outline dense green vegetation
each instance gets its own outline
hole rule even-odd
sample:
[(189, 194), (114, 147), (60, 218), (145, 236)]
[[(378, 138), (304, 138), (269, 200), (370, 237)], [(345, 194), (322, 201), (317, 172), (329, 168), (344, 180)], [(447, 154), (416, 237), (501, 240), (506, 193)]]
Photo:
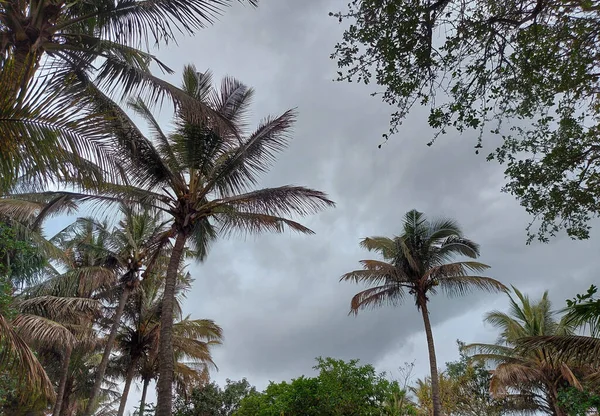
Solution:
[[(288, 381), (272, 382), (260, 392), (245, 379), (220, 386), (211, 380), (214, 350), (226, 340), (217, 319), (185, 315), (181, 300), (194, 284), (187, 266), (210, 256), (211, 244), (224, 236), (290, 232), (314, 234), (298, 220), (335, 207), (325, 192), (301, 186), (260, 187), (261, 179), (289, 144), (297, 114), (292, 109), (266, 118), (251, 130), (246, 119), (255, 91), (231, 76), (214, 85), (211, 75), (187, 64), (176, 87), (149, 72), (152, 64), (168, 74), (174, 72), (149, 52), (147, 39), (161, 45), (206, 26), (231, 0), (98, 0), (82, 1), (27, 0), (0, 2), (0, 413), (5, 415), (124, 416), (133, 383), (142, 382), (137, 416), (275, 416), (284, 415), (493, 416), (536, 411), (555, 416), (590, 414), (600, 407), (600, 299), (595, 286), (567, 300), (565, 309), (553, 310), (547, 291), (537, 300), (484, 274), (490, 266), (479, 262), (479, 245), (466, 237), (455, 219), (429, 217), (413, 208), (389, 228), (390, 237), (366, 237), (359, 244), (378, 258), (359, 261), (363, 268), (346, 273), (339, 279), (366, 286), (350, 300), (350, 313), (413, 301), (424, 325), (430, 367), (429, 376), (414, 379), (409, 365), (400, 381), (378, 372), (371, 364), (319, 357), (313, 370)], [(448, 128), (480, 130), (479, 149), (486, 126), (494, 119), (493, 134), (502, 135), (502, 145), (488, 157), (507, 164), (508, 190), (517, 196), (529, 212), (541, 220), (538, 236), (544, 240), (563, 228), (574, 238), (589, 238), (589, 220), (599, 214), (597, 121), (598, 111), (597, 31), (599, 6), (590, 1), (526, 2), (351, 0), (348, 11), (335, 16), (354, 21), (334, 53), (342, 70), (339, 79), (372, 81), (386, 87), (383, 100), (398, 106), (392, 118), (392, 134), (416, 101), (432, 106), (428, 124), (443, 134)], [(459, 343), (459, 361), (438, 365), (429, 308), (434, 294), (466, 295), (475, 290), (508, 294), (508, 311), (490, 311), (483, 319), (499, 332), (496, 343)], [(55, 215), (67, 215), (73, 222), (53, 236), (43, 227)], [(159, 124), (157, 104), (171, 104), (171, 125)], [(156, 404), (146, 399), (153, 382), (158, 387)], [(504, 132), (501, 120), (520, 121)], [(447, 29), (445, 38), (433, 38), (439, 28)], [(142, 128), (135, 124), (132, 114), (147, 124)], [(434, 100), (444, 90), (450, 100)]]

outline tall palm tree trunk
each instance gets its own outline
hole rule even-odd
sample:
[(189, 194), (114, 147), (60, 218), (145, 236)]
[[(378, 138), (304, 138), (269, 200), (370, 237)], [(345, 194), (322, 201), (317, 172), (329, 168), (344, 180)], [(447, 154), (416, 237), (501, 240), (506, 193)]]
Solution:
[(139, 415), (137, 416), (142, 416), (144, 415), (145, 407), (145, 403), (147, 391), (150, 380), (151, 379), (145, 378), (144, 377), (143, 382), (142, 394), (141, 396), (139, 410)]
[(69, 416), (71, 412), (70, 413), (71, 401), (71, 395), (73, 387), (73, 378), (68, 376), (67, 380), (61, 408), (60, 412), (60, 416)]
[(117, 416), (124, 416), (125, 407), (127, 402), (128, 395), (131, 385), (132, 381), (134, 377), (138, 359), (132, 359), (127, 370), (126, 376), (126, 380), (121, 397), (120, 403), (118, 411)]
[(90, 398), (85, 410), (84, 415), (91, 416), (93, 410), (97, 404), (97, 400), (104, 377), (108, 364), (110, 356), (118, 331), (122, 315), (131, 291), (130, 287), (124, 284), (117, 308), (113, 317), (113, 320), (110, 332), (103, 354), (102, 359), (97, 371), (95, 381)]
[(175, 290), (180, 262), (182, 257), (187, 238), (186, 234), (181, 230), (177, 236), (175, 244), (173, 248), (165, 279), (165, 286), (163, 295), (161, 317), (161, 322), (158, 357), (159, 361), (159, 378), (157, 384), (157, 399), (156, 416), (171, 416), (172, 406), (172, 388), (174, 368), (174, 361), (172, 339), (173, 315), (175, 296)]
[(439, 378), (433, 337), (427, 304), (425, 296), (419, 296), (418, 305), (422, 313), (428, 347), (430, 365), (433, 409), (433, 416), (441, 416), (441, 405), (439, 385)]
[(70, 361), (72, 352), (72, 347), (68, 347), (63, 358), (63, 364), (61, 376), (59, 383), (55, 404), (53, 409), (52, 416), (58, 416), (61, 414), (61, 410), (63, 403), (63, 397), (64, 395), (68, 377)]

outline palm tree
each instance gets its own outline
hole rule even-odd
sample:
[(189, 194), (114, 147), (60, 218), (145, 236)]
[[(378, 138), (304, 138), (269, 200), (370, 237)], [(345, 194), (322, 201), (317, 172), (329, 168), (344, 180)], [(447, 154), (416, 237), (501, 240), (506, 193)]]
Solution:
[(21, 382), (20, 389), (36, 395), (40, 394), (42, 399), (53, 400), (55, 393), (48, 375), (31, 348), (34, 345), (60, 345), (61, 349), (69, 351), (75, 341), (69, 332), (57, 319), (71, 318), (77, 314), (89, 312), (92, 303), (80, 298), (56, 296), (30, 296), (22, 289), (35, 283), (43, 273), (53, 270), (49, 263), (50, 260), (60, 258), (62, 254), (60, 250), (44, 238), (41, 228), (44, 219), (49, 215), (62, 212), (63, 207), (51, 207), (31, 201), (2, 200), (0, 204), (0, 304), (0, 365), (7, 375), (18, 377), (17, 381)]
[[(286, 147), (295, 118), (294, 112), (290, 110), (277, 117), (265, 119), (254, 132), (247, 134), (245, 127), (245, 117), (253, 91), (234, 79), (225, 77), (219, 91), (212, 88), (210, 74), (199, 74), (193, 66), (187, 66), (184, 71), (182, 90), (196, 101), (211, 109), (209, 113), (198, 111), (198, 107), (183, 105), (177, 107), (175, 119), (176, 130), (170, 135), (165, 134), (144, 102), (139, 98), (130, 102), (130, 107), (150, 123), (153, 139), (145, 137), (120, 107), (96, 89), (94, 93), (97, 107), (110, 116), (112, 132), (118, 140), (118, 154), (124, 157), (120, 171), (129, 176), (126, 185), (105, 183), (102, 197), (84, 193), (52, 192), (45, 194), (77, 199), (98, 198), (111, 201), (124, 200), (154, 207), (165, 214), (171, 227), (170, 236), (175, 240), (167, 272), (162, 306), (160, 342), (157, 416), (171, 416), (174, 366), (173, 353), (173, 310), (178, 271), (186, 247), (189, 243), (200, 260), (206, 256), (210, 245), (217, 237), (240, 233), (282, 232), (287, 228), (301, 233), (312, 234), (310, 229), (286, 217), (296, 214), (302, 217), (335, 205), (323, 192), (299, 186), (287, 186), (254, 190), (260, 175), (268, 170), (278, 153)], [(226, 129), (222, 120), (228, 120)]]
[[(185, 99), (184, 93), (150, 74), (150, 66), (153, 62), (164, 72), (174, 72), (148, 52), (140, 49), (152, 38), (156, 45), (175, 40), (177, 33), (192, 33), (210, 23), (234, 0), (193, 0), (189, 1), (167, 0), (95, 0), (83, 2), (72, 2), (49, 0), (0, 2), (0, 192), (5, 194), (14, 184), (15, 178), (24, 175), (45, 180), (58, 175), (63, 179), (75, 176), (83, 177), (86, 183), (94, 183), (99, 179), (90, 174), (90, 167), (96, 175), (100, 170), (92, 162), (111, 163), (106, 143), (98, 143), (104, 131), (102, 114), (86, 115), (80, 114), (89, 102), (82, 90), (78, 78), (82, 76), (95, 77), (98, 83), (110, 90), (120, 89), (128, 93), (137, 87), (140, 92), (147, 92), (150, 102), (165, 94), (175, 100)], [(248, 5), (256, 6), (259, 0), (247, 0)]]
[(510, 313), (492, 311), (486, 315), (485, 320), (501, 331), (496, 344), (473, 344), (466, 346), (475, 359), (479, 359), (496, 364), (489, 388), (493, 394), (500, 397), (511, 397), (513, 390), (519, 391), (521, 397), (536, 405), (538, 409), (554, 416), (566, 416), (565, 411), (561, 408), (558, 398), (559, 389), (567, 385), (579, 385), (576, 375), (581, 369), (574, 367), (572, 362), (562, 360), (544, 347), (537, 348), (526, 351), (519, 348), (519, 343), (522, 338), (544, 336), (567, 336), (572, 334), (574, 327), (565, 317), (556, 320), (556, 313), (552, 310), (547, 291), (538, 302), (533, 302), (514, 287), (516, 299), (509, 295), (510, 303)]
[[(123, 415), (131, 383), (134, 377), (141, 376), (143, 384), (142, 401), (144, 403), (149, 381), (158, 378), (158, 344), (160, 333), (161, 302), (164, 277), (160, 270), (155, 270), (142, 283), (141, 290), (136, 293), (125, 314), (126, 322), (121, 325), (118, 340), (119, 349), (123, 355), (113, 364), (118, 368), (125, 369), (125, 385), (121, 399), (118, 416)], [(182, 393), (190, 389), (194, 383), (206, 382), (208, 366), (214, 366), (210, 351), (212, 346), (221, 344), (223, 330), (211, 320), (193, 320), (188, 317), (182, 318), (180, 305), (181, 297), (189, 288), (189, 276), (182, 276), (177, 290), (176, 321), (173, 325), (175, 362), (175, 374), (176, 388)], [(144, 407), (142, 403), (139, 413), (143, 415)]]
[(102, 359), (96, 371), (96, 376), (91, 395), (88, 402), (88, 413), (97, 405), (96, 400), (100, 391), (115, 339), (116, 339), (122, 316), (130, 294), (136, 290), (140, 282), (140, 274), (144, 266), (152, 268), (157, 258), (161, 257), (168, 245), (166, 241), (168, 237), (167, 231), (156, 212), (145, 210), (138, 212), (123, 203), (120, 208), (123, 218), (115, 229), (109, 230), (104, 225), (90, 218), (82, 218), (78, 221), (84, 226), (90, 225), (103, 234), (108, 241), (102, 249), (101, 254), (109, 259), (114, 259), (116, 272), (120, 274), (118, 303), (111, 319), (111, 324), (109, 333), (105, 343)]
[(490, 266), (474, 261), (448, 262), (458, 255), (476, 259), (479, 255), (479, 246), (464, 237), (458, 225), (453, 220), (443, 219), (428, 221), (423, 214), (413, 209), (405, 214), (402, 234), (391, 238), (377, 236), (365, 238), (360, 243), (362, 247), (380, 254), (383, 260), (361, 260), (364, 270), (356, 270), (345, 274), (339, 279), (373, 286), (356, 294), (351, 301), (351, 313), (357, 314), (360, 309), (379, 307), (386, 303), (395, 306), (405, 299), (406, 292), (414, 297), (417, 309), (421, 311), (426, 333), (430, 362), (433, 408), (434, 416), (441, 416), (441, 407), (438, 372), (433, 338), (428, 308), (429, 294), (435, 294), (439, 286), (449, 295), (462, 295), (474, 289), (493, 291), (502, 291), (507, 289), (497, 280), (487, 277), (469, 275), (470, 272), (482, 272)]
[(600, 300), (596, 298), (597, 288), (593, 284), (584, 295), (578, 295), (575, 299), (567, 301), (567, 307), (561, 312), (567, 312), (563, 319), (573, 326), (582, 328), (586, 331), (581, 335), (572, 334), (532, 336), (522, 338), (517, 342), (521, 351), (534, 351), (541, 348), (551, 351), (551, 354), (561, 361), (576, 363), (578, 365), (588, 367), (590, 371), (582, 381), (588, 381), (597, 382), (600, 377)]
[[(2, 2), (0, 6), (0, 68), (4, 68), (7, 61), (12, 60), (26, 83), (40, 66), (42, 56), (49, 60), (45, 68), (77, 68), (96, 73), (100, 81), (119, 82), (126, 91), (148, 72), (149, 63), (154, 62), (166, 69), (155, 57), (138, 49), (150, 38), (157, 44), (174, 40), (177, 32), (190, 34), (212, 22), (214, 16), (220, 13), (223, 7), (231, 4), (233, 0), (193, 0), (185, 2), (166, 0), (153, 1), (141, 0), (92, 0), (84, 3), (46, 0), (19, 2)], [(101, 60), (99, 68), (93, 68), (92, 63)], [(252, 5), (257, 6), (257, 0), (247, 0)]]
[[(101, 230), (107, 227), (104, 224), (100, 230), (92, 223), (79, 220), (57, 233), (50, 241), (62, 250), (64, 254), (58, 263), (63, 272), (49, 275), (40, 283), (27, 288), (27, 293), (33, 296), (70, 296), (102, 302), (115, 286), (117, 281), (117, 259), (106, 255), (111, 239)], [(90, 397), (91, 389), (88, 379), (95, 374), (94, 368), (98, 365), (93, 358), (100, 345), (97, 332), (98, 315), (87, 314), (69, 323), (68, 328), (75, 340), (71, 349), (66, 350), (60, 371), (59, 397), (53, 411), (53, 415), (57, 416), (83, 410), (80, 399)], [(51, 363), (55, 362), (56, 348), (46, 347), (44, 353), (47, 362)]]

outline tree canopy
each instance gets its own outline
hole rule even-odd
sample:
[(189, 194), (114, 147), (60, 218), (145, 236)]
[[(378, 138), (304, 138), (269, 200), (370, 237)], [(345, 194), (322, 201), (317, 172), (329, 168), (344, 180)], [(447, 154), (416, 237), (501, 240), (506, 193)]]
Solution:
[[(394, 107), (389, 132), (383, 135), (395, 134), (413, 106), (418, 104), (429, 108), (429, 124), (435, 132), (428, 144), (451, 129), (472, 135), (477, 153), (485, 147), (489, 159), (505, 164), (506, 185), (503, 190), (514, 195), (538, 223), (539, 228), (530, 232), (530, 239), (536, 235), (543, 241), (563, 228), (573, 238), (584, 239), (589, 237), (590, 219), (600, 214), (600, 148), (597, 138), (600, 122), (598, 54), (600, 35), (597, 29), (600, 12), (597, 2), (572, 0), (556, 2), (547, 0), (486, 1), (430, 0), (351, 0), (346, 10), (330, 14), (349, 24), (332, 55), (339, 65), (338, 80), (376, 83), (384, 89), (373, 93)], [(498, 146), (487, 136), (498, 136), (501, 141)]]

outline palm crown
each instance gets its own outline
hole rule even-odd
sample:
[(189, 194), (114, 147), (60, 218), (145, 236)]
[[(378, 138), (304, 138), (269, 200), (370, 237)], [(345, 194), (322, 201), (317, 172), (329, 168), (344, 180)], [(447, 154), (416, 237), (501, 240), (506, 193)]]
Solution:
[(351, 299), (351, 312), (356, 313), (363, 308), (375, 307), (387, 303), (395, 305), (404, 299), (407, 292), (415, 297), (417, 307), (421, 308), (428, 299), (427, 293), (436, 293), (438, 286), (451, 295), (461, 295), (472, 289), (497, 290), (505, 290), (504, 286), (496, 280), (488, 277), (468, 275), (472, 272), (482, 272), (490, 267), (477, 261), (448, 262), (458, 255), (474, 258), (479, 256), (479, 248), (477, 244), (463, 237), (460, 229), (454, 221), (446, 219), (429, 222), (420, 211), (411, 210), (405, 215), (402, 235), (391, 238), (378, 236), (365, 238), (361, 242), (362, 247), (380, 254), (384, 261), (378, 260), (361, 260), (364, 269), (345, 273), (340, 279), (372, 285), (372, 287), (360, 292)]
[(378, 236), (366, 238), (361, 241), (362, 247), (380, 254), (383, 260), (362, 260), (363, 269), (352, 271), (343, 275), (340, 280), (348, 280), (373, 286), (356, 294), (351, 301), (351, 313), (357, 314), (360, 309), (377, 307), (387, 303), (395, 306), (403, 300), (407, 292), (414, 297), (417, 308), (422, 314), (429, 351), (433, 408), (433, 416), (440, 416), (442, 410), (438, 371), (431, 325), (428, 308), (429, 294), (436, 293), (438, 285), (450, 295), (461, 295), (475, 288), (491, 291), (507, 289), (501, 283), (492, 278), (468, 274), (485, 270), (489, 266), (475, 261), (452, 262), (455, 255), (462, 255), (473, 259), (479, 256), (478, 245), (464, 237), (461, 230), (454, 221), (447, 219), (430, 221), (421, 213), (412, 209), (404, 215), (403, 234), (392, 238)]
[[(124, 111), (90, 83), (89, 88), (95, 96), (98, 110), (109, 115), (118, 152), (122, 158), (120, 170), (127, 179), (125, 183), (106, 183), (100, 187), (101, 199), (112, 201), (123, 200), (152, 207), (165, 215), (172, 227), (169, 236), (176, 238), (166, 275), (160, 341), (161, 349), (160, 370), (158, 415), (170, 415), (173, 366), (172, 339), (172, 312), (177, 274), (186, 244), (190, 245), (200, 260), (206, 256), (211, 242), (219, 235), (228, 235), (234, 232), (255, 233), (268, 231), (281, 232), (287, 228), (302, 233), (313, 233), (310, 229), (289, 218), (293, 214), (304, 216), (334, 205), (323, 192), (300, 186), (286, 186), (254, 190), (260, 176), (268, 170), (278, 152), (286, 148), (295, 116), (291, 110), (275, 118), (266, 118), (251, 134), (246, 131), (245, 118), (252, 94), (251, 90), (235, 79), (225, 77), (219, 90), (212, 88), (210, 74), (200, 74), (190, 65), (184, 71), (182, 90), (202, 107), (181, 103), (177, 106), (174, 123), (176, 128), (172, 135), (165, 134), (154, 117), (148, 105), (140, 98), (130, 102), (130, 107), (149, 123), (153, 136), (149, 138), (142, 134)], [(58, 192), (66, 198), (77, 199), (100, 198), (95, 195), (78, 193)], [(201, 108), (211, 108), (207, 113)]]
[[(509, 313), (494, 311), (487, 313), (484, 320), (500, 330), (496, 344), (472, 344), (465, 347), (478, 359), (497, 364), (491, 380), (490, 389), (494, 394), (507, 397), (509, 401), (515, 399), (520, 402), (533, 404), (534, 406), (551, 414), (560, 415), (564, 414), (558, 403), (557, 392), (563, 385), (571, 383), (579, 385), (571, 362), (562, 360), (543, 346), (526, 350), (520, 348), (520, 341), (524, 338), (546, 336), (566, 336), (573, 333), (574, 325), (565, 318), (557, 319), (556, 314), (553, 310), (546, 291), (538, 301), (534, 301), (513, 287), (516, 299), (509, 295), (510, 303)], [(511, 388), (517, 388), (522, 392), (516, 396), (511, 394)]]

